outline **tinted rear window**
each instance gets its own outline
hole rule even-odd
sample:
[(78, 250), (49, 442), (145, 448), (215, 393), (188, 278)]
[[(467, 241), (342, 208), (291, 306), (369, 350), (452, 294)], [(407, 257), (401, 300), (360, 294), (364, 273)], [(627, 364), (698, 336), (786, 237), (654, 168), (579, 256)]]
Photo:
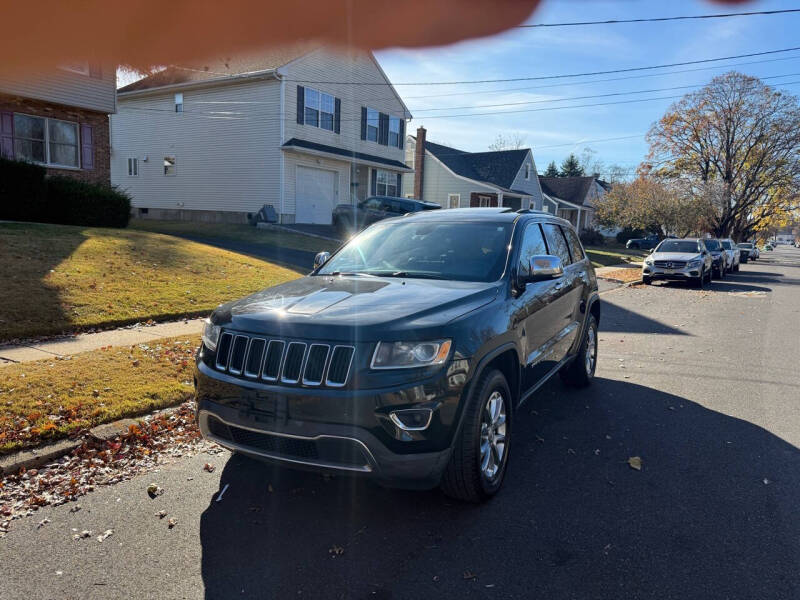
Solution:
[(564, 266), (571, 264), (571, 260), (568, 246), (560, 227), (558, 225), (550, 223), (543, 223), (542, 227), (548, 247), (549, 254), (560, 258)]
[(705, 240), (705, 244), (707, 248), (709, 251), (720, 250), (720, 244), (718, 240), (712, 239), (708, 239), (710, 240)]
[(575, 231), (568, 227), (562, 227), (562, 231), (564, 232), (569, 243), (570, 252), (572, 256), (573, 262), (577, 262), (581, 260), (585, 257), (581, 243)]

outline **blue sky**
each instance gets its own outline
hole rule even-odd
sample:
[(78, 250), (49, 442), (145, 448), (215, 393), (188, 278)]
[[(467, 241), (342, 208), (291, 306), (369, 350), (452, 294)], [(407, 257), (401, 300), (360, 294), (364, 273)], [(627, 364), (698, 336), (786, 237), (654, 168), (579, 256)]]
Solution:
[[(779, 54), (651, 71), (560, 80), (463, 85), (395, 86), (415, 117), (408, 130), (425, 125), (429, 139), (470, 151), (484, 151), (498, 134), (521, 134), (533, 150), (538, 170), (543, 171), (551, 160), (559, 162), (572, 151), (579, 155), (588, 145), (604, 163), (634, 169), (647, 153), (644, 134), (675, 100), (667, 99), (593, 107), (501, 114), (505, 111), (681, 95), (693, 89), (644, 93), (627, 96), (557, 102), (563, 98), (706, 84), (713, 76), (734, 69), (759, 77), (776, 77), (765, 82), (795, 94), (800, 93), (800, 85), (780, 85), (800, 81), (800, 51)], [(500, 35), (441, 48), (385, 50), (375, 54), (393, 83), (455, 81), (540, 76), (618, 69), (738, 55), (800, 46), (800, 13), (672, 22), (529, 29), (518, 29)], [(701, 1), (652, 2), (580, 0), (544, 0), (528, 22), (535, 23), (653, 17), (796, 8), (800, 6), (786, 1), (753, 1), (738, 5), (722, 5)], [(433, 116), (487, 111), (498, 111), (490, 116), (439, 118)], [(541, 101), (537, 104), (478, 109), (478, 105)], [(630, 139), (600, 142), (590, 140), (634, 136)], [(645, 77), (599, 82), (603, 79), (646, 75)]]

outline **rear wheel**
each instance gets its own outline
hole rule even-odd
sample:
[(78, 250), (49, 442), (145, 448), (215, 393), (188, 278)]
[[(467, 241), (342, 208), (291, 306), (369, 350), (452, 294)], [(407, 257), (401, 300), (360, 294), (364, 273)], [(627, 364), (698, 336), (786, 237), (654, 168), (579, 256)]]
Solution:
[(643, 283), (646, 285), (651, 285), (652, 283), (652, 278), (647, 276), (643, 276), (642, 279)]
[(576, 357), (573, 361), (559, 372), (562, 380), (568, 385), (575, 387), (584, 387), (590, 384), (595, 374), (598, 348), (597, 323), (595, 318), (591, 313), (588, 317), (582, 342)]
[(443, 474), (441, 486), (445, 494), (456, 499), (469, 502), (481, 502), (491, 497), (500, 489), (505, 474), (510, 446), (512, 397), (506, 379), (500, 371), (493, 369), (482, 374), (469, 398), (465, 411), (463, 427), (454, 444), (450, 460)]

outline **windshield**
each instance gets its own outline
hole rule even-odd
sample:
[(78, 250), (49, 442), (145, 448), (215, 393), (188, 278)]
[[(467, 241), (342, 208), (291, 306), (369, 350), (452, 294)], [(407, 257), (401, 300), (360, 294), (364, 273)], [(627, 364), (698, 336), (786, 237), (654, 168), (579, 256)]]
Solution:
[(661, 243), (656, 250), (656, 252), (692, 253), (696, 253), (699, 252), (698, 247), (698, 243), (695, 241), (681, 240), (666, 240)]
[(705, 244), (708, 250), (711, 251), (715, 251), (720, 250), (720, 244), (718, 240), (712, 239), (708, 239), (710, 240), (705, 240)]
[(722, 241), (721, 244), (724, 249), (728, 250), (732, 249), (732, 245), (731, 242), (727, 241)]
[(737, 245), (740, 248), (747, 249), (751, 249), (753, 248), (753, 244), (749, 243), (741, 243)]
[(398, 222), (374, 225), (353, 239), (318, 271), (318, 275), (353, 274), (484, 282), (494, 281), (500, 278), (504, 270), (513, 223), (469, 222), (453, 223), (443, 222)]

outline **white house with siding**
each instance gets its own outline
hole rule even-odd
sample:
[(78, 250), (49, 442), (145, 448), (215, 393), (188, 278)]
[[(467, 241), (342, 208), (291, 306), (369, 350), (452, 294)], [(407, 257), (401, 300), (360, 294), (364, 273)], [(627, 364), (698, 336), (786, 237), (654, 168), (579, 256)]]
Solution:
[(403, 178), (403, 192), (405, 196), (440, 204), (444, 208), (503, 206), (516, 209), (525, 208), (555, 212), (556, 204), (543, 196), (539, 182), (533, 155), (530, 149), (478, 152), (469, 152), (427, 141), (425, 128), (419, 127), (416, 136), (409, 135), (406, 144), (406, 165), (414, 167), (414, 173)]
[(150, 218), (243, 222), (266, 205), (272, 206), (283, 223), (329, 224), (335, 204), (359, 202), (371, 194), (400, 195), (403, 176), (411, 171), (404, 163), (405, 124), (411, 115), (371, 52), (339, 52), (326, 47), (298, 46), (189, 67), (173, 66), (118, 90), (118, 112), (112, 118), (112, 182), (131, 193), (135, 214)]

